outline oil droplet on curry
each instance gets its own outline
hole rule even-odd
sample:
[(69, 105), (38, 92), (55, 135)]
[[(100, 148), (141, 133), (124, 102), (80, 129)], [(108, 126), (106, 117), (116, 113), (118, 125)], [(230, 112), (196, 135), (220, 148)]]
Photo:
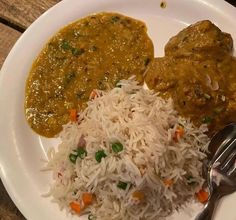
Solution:
[(53, 36), (43, 49), (33, 64), (26, 83), (25, 108), (26, 119), (33, 130), (39, 134), (48, 137), (53, 137), (62, 130), (62, 125), (69, 121), (69, 109), (83, 108), (93, 89), (98, 89), (105, 90), (109, 87), (114, 86), (120, 79), (127, 78), (132, 75), (136, 75), (137, 79), (143, 83), (143, 74), (149, 62), (153, 60), (154, 56), (153, 44), (147, 34), (147, 28), (143, 22), (115, 13), (100, 13), (92, 15), (68, 25)]

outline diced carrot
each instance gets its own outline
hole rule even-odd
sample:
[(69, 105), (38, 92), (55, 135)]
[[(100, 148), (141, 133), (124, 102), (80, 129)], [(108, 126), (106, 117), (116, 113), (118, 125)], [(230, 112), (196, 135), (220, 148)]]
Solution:
[(91, 204), (93, 199), (93, 195), (91, 193), (85, 192), (87, 193), (83, 193), (82, 198), (84, 205), (86, 206)]
[(90, 94), (89, 99), (93, 99), (97, 97), (98, 95), (96, 91), (94, 89)]
[(71, 209), (77, 213), (78, 214), (80, 214), (82, 209), (81, 208), (80, 204), (76, 202), (71, 202), (70, 205)]
[(168, 187), (172, 186), (174, 182), (173, 181), (172, 179), (167, 179), (163, 180), (164, 185)]
[(196, 193), (196, 196), (199, 202), (204, 203), (208, 200), (209, 196), (209, 193), (203, 189), (200, 190), (200, 191)]
[(143, 201), (145, 197), (145, 195), (143, 191), (142, 191), (136, 190), (138, 191), (133, 192), (132, 196), (134, 197), (132, 198), (139, 200), (139, 201)]
[(183, 137), (185, 132), (183, 127), (182, 126), (178, 126), (175, 131), (175, 133), (173, 137), (173, 140), (176, 142), (178, 142), (178, 139)]
[(74, 122), (77, 121), (77, 113), (76, 109), (70, 109), (70, 121)]

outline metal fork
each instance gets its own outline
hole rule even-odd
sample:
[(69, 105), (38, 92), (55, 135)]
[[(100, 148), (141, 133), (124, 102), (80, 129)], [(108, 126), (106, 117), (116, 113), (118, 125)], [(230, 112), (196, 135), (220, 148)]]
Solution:
[(209, 164), (207, 181), (210, 193), (209, 199), (205, 205), (203, 211), (197, 216), (195, 220), (211, 220), (213, 216), (214, 210), (220, 198), (226, 195), (233, 193), (236, 189), (236, 138), (232, 139), (226, 139), (224, 145), (218, 150), (213, 158), (211, 163)]

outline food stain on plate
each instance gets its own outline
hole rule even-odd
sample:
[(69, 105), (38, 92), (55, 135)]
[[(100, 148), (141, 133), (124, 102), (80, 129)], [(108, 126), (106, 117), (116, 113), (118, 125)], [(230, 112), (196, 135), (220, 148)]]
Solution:
[(167, 2), (165, 1), (161, 1), (160, 6), (163, 10), (164, 9), (167, 7)]

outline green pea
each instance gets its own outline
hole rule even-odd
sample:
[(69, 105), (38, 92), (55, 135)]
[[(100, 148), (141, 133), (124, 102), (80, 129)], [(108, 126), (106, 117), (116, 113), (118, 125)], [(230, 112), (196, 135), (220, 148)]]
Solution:
[(114, 153), (118, 153), (122, 151), (123, 149), (123, 145), (119, 142), (114, 142), (116, 143), (112, 143), (112, 149)]

